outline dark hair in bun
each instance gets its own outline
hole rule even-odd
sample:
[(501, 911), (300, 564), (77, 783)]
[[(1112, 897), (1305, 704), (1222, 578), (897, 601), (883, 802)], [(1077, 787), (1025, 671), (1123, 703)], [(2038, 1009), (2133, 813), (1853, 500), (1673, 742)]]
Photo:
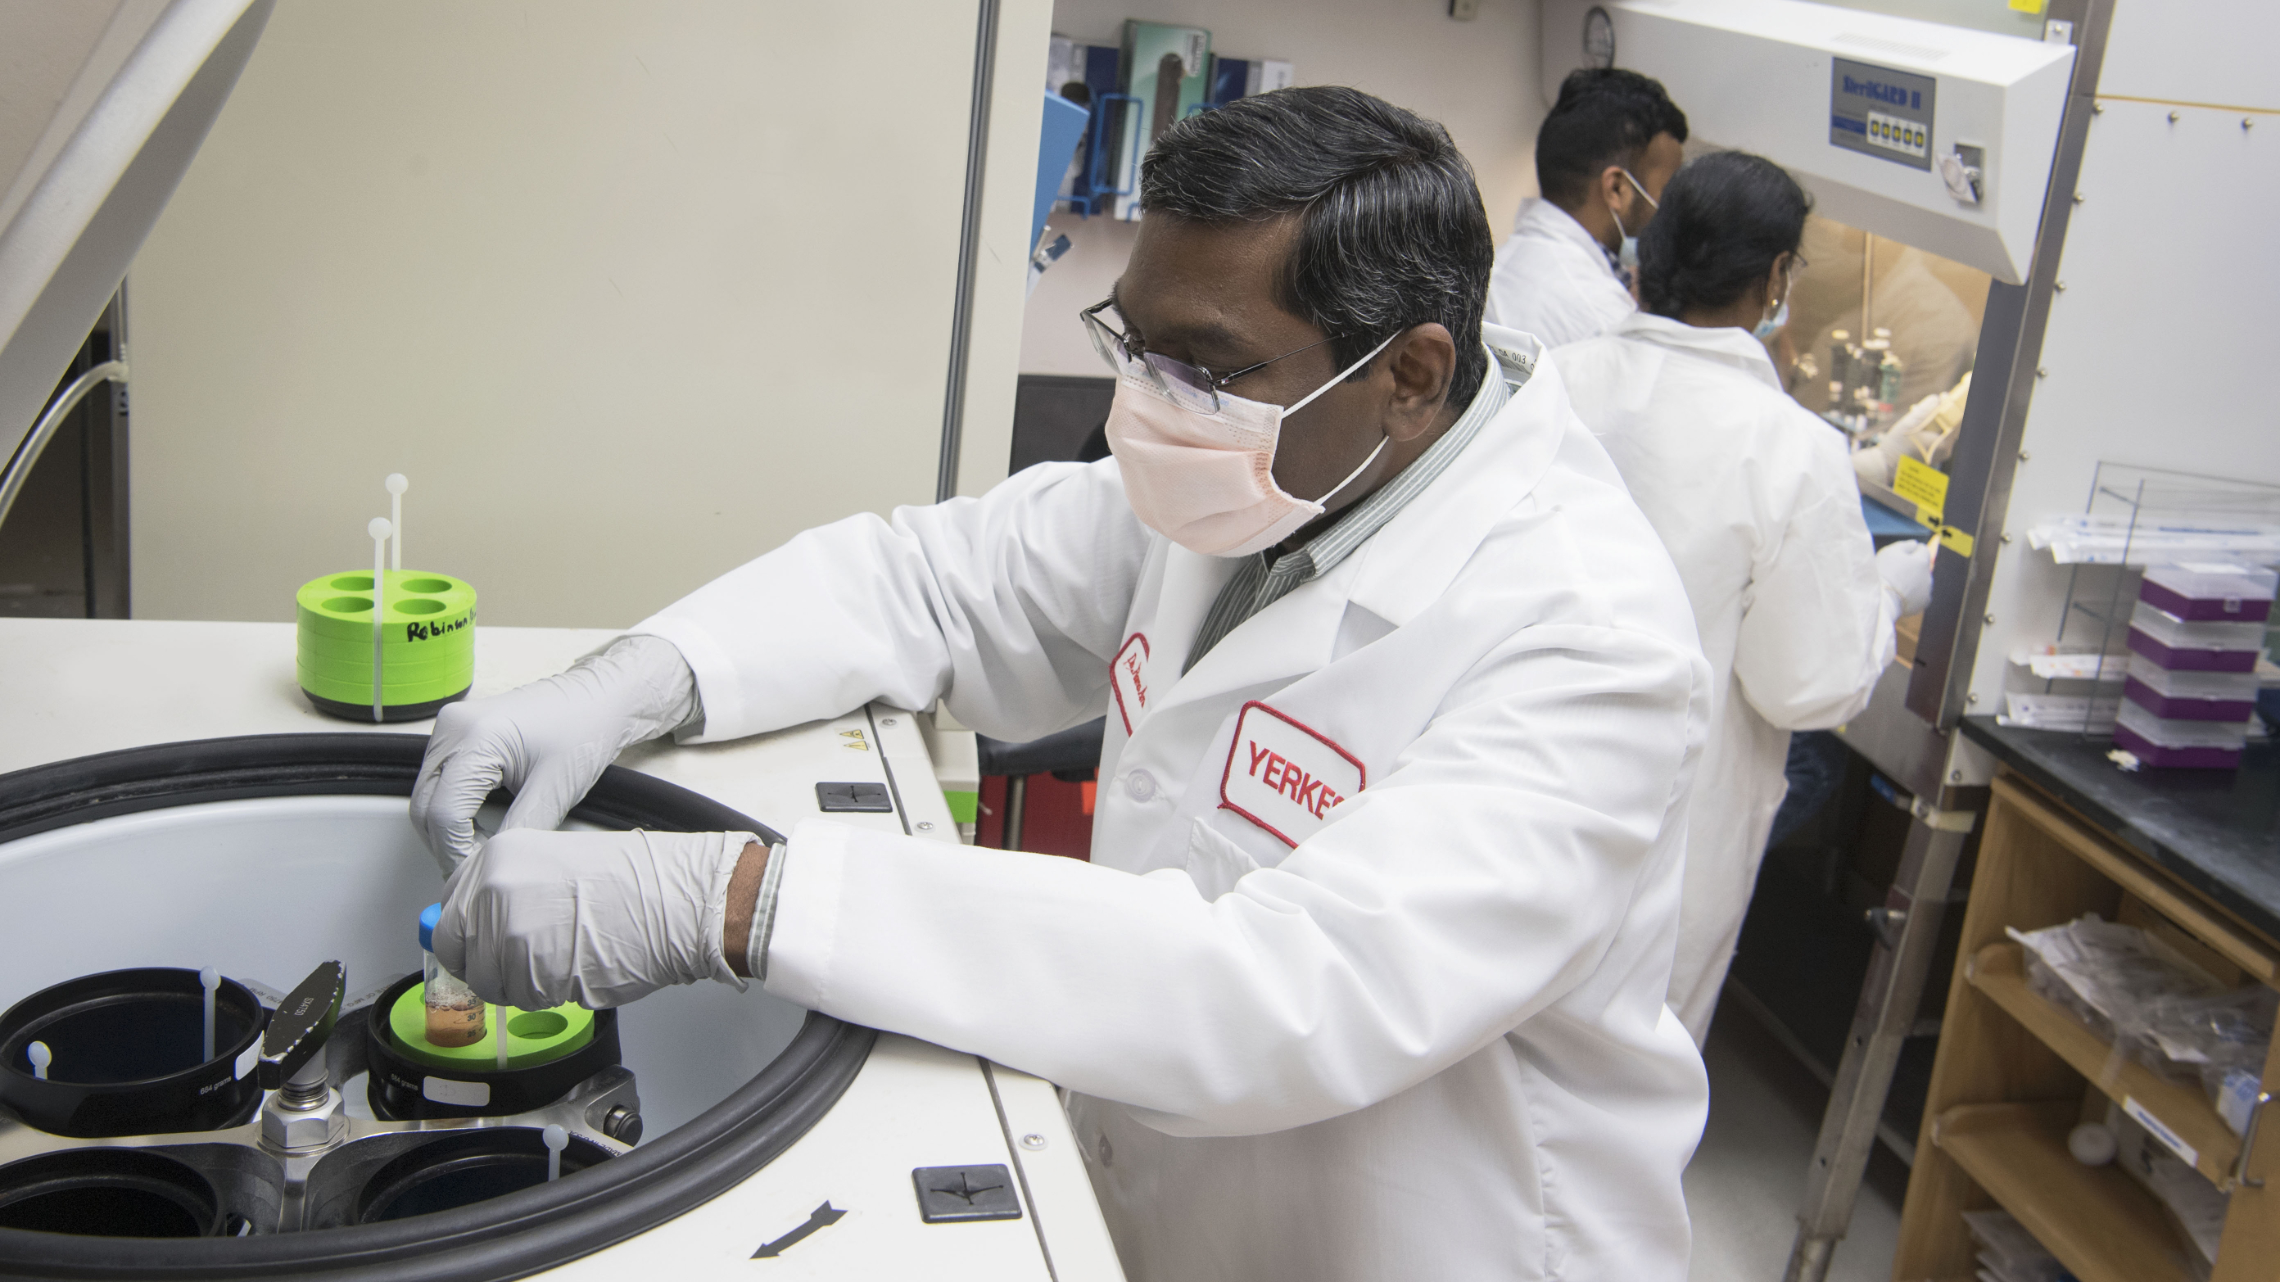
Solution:
[(1812, 199), (1783, 168), (1763, 157), (1735, 150), (1704, 155), (1682, 166), (1664, 188), (1658, 211), (1640, 238), (1640, 298), (1646, 311), (1674, 319), (1691, 310), (1726, 308), (1767, 277), (1776, 259), (1799, 249)]

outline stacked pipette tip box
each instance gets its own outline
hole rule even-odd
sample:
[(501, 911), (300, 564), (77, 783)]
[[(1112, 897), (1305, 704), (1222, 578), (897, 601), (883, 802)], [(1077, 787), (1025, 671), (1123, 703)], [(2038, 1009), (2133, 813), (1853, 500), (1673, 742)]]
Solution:
[(2194, 562), (2148, 567), (2131, 617), (2127, 640), (2131, 654), (2115, 734), (2115, 743), (2152, 767), (2237, 768), (2255, 710), (2258, 689), (2257, 664), (2279, 575), (2267, 568), (2228, 562)]

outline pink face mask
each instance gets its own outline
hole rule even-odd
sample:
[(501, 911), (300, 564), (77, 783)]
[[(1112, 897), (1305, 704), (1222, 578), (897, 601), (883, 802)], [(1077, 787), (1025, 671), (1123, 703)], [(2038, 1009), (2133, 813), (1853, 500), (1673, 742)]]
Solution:
[(1173, 396), (1133, 369), (1122, 372), (1105, 430), (1130, 503), (1143, 523), (1196, 554), (1229, 557), (1251, 555), (1277, 544), (1326, 510), (1326, 504), (1372, 465), (1390, 439), (1385, 437), (1343, 481), (1316, 500), (1299, 499), (1283, 490), (1271, 475), (1282, 422), (1367, 363), (1392, 342), (1392, 337), (1289, 408), (1219, 393), (1217, 409)]

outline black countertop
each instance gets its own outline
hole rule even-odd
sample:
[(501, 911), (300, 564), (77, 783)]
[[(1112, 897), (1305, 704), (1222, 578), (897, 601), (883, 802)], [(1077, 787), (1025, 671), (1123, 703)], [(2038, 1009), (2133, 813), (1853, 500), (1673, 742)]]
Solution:
[(2121, 842), (2179, 878), (2272, 939), (2280, 940), (2280, 748), (2269, 742), (2249, 745), (2237, 770), (2142, 769), (2126, 773), (2107, 758), (2111, 742), (2074, 733), (2000, 727), (1991, 716), (1973, 716), (1963, 719), (1964, 735), (2022, 775), (2059, 798)]

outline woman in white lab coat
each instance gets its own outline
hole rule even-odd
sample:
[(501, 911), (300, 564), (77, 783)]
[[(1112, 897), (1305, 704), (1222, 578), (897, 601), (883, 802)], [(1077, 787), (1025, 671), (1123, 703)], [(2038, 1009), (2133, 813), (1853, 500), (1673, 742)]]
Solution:
[(1580, 416), (1602, 442), (1681, 571), (1714, 679), (1711, 729), (1692, 804), (1679, 945), (1668, 1000), (1699, 1042), (1705, 1035), (1737, 940), (1771, 824), (1785, 794), (1784, 770), (1791, 732), (1835, 727), (1864, 708), (1894, 649), (1894, 621), (1922, 607), (1930, 575), (1923, 544), (1895, 545), (1875, 557), (1841, 434), (1787, 397), (1762, 341), (1782, 325), (1810, 199), (1788, 174), (1762, 157), (1725, 151), (1691, 161), (1672, 179), (1640, 245), (1642, 310), (1602, 337), (1558, 348), (1554, 355)]
[[(665, 609), (607, 655), (559, 678), (446, 712), (431, 743), (413, 809), (441, 848), (464, 854), (435, 937), (438, 958), (501, 1001), (619, 1003), (668, 983), (753, 977), (773, 993), (853, 1021), (980, 1054), (1060, 1083), (1127, 1272), (1136, 1282), (1385, 1282), (1389, 1279), (1684, 1279), (1689, 1231), (1680, 1184), (1707, 1102), (1699, 1056), (1663, 1002), (1676, 923), (1687, 786), (1707, 715), (1708, 680), (1678, 574), (1531, 339), (1481, 327), (1493, 243), (1469, 169), (1441, 129), (1351, 90), (1308, 88), (1246, 99), (1175, 125), (1142, 169), (1148, 216), (1113, 300), (1087, 314), (1119, 382), (1107, 461), (1028, 468), (982, 497), (852, 518), (807, 532)], [(792, 814), (775, 851), (736, 835), (546, 832), (620, 746), (676, 728), (726, 740), (838, 714), (876, 698), (919, 709), (941, 700), (965, 724), (1017, 741), (1108, 714), (1091, 863), (940, 844)], [(498, 781), (518, 789), (507, 830), (473, 853), (469, 818)]]

